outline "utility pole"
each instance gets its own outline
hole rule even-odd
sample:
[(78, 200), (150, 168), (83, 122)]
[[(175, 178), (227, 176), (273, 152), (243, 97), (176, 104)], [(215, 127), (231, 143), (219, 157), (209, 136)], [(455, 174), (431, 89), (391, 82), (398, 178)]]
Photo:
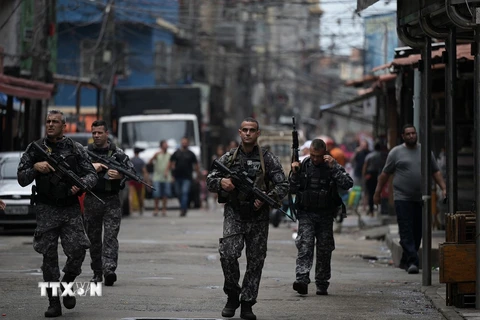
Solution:
[(267, 39), (265, 43), (264, 60), (264, 64), (263, 62), (264, 70), (263, 74), (264, 92), (265, 99), (262, 113), (264, 110), (266, 119), (264, 120), (266, 124), (270, 124), (271, 114), (270, 115), (271, 110), (270, 101), (271, 97), (270, 82), (270, 52), (269, 47), (270, 43)]
[(47, 51), (47, 27), (48, 7), (47, 0), (38, 0), (34, 2), (34, 23), (33, 30), (36, 31), (32, 40), (31, 53), (32, 51), (32, 59), (31, 74), (32, 80), (45, 81), (48, 68), (49, 53)]
[(384, 26), (384, 46), (383, 51), (384, 56), (383, 58), (385, 66), (387, 64), (389, 59), (388, 54), (388, 50), (389, 34), (388, 25), (385, 21)]
[(191, 33), (191, 43), (189, 70), (189, 79), (192, 83), (194, 82), (194, 78), (196, 66), (196, 52), (195, 54), (197, 43), (197, 39), (196, 16), (197, 18), (196, 11), (196, 1), (194, 0), (190, 0), (189, 3), (189, 14)]
[[(31, 51), (32, 62), (31, 67), (31, 79), (33, 80), (45, 82), (47, 78), (48, 66), (50, 59), (50, 54), (47, 43), (48, 35), (48, 27), (50, 20), (50, 6), (55, 5), (55, 1), (50, 2), (47, 0), (37, 0), (33, 2), (34, 6), (34, 18), (33, 27), (34, 35), (32, 40)], [(25, 121), (26, 137), (29, 141), (37, 138), (41, 133), (42, 123), (38, 123), (38, 119), (44, 119), (47, 111), (47, 102), (44, 103), (40, 100), (33, 100), (28, 107), (31, 110), (26, 110), (27, 117)]]
[(103, 40), (103, 46), (102, 51), (104, 64), (108, 65), (104, 70), (101, 83), (106, 87), (104, 95), (104, 99), (101, 113), (102, 119), (106, 122), (109, 127), (112, 127), (112, 107), (113, 93), (117, 70), (117, 56), (116, 52), (117, 48), (117, 44), (115, 38), (115, 16), (114, 10), (115, 0), (110, 0), (105, 9), (106, 19), (107, 19), (105, 27), (105, 36)]
[(244, 74), (245, 96), (244, 96), (246, 116), (253, 116), (252, 93), (252, 79), (251, 75), (252, 61), (252, 53), (251, 46), (252, 48), (251, 37), (252, 25), (253, 23), (251, 9), (250, 3), (246, 11), (248, 17), (244, 25), (244, 44), (245, 64), (244, 62), (245, 70)]
[[(271, 84), (270, 73), (270, 31), (268, 34), (264, 34), (264, 61), (263, 65), (264, 67), (263, 73), (264, 93), (265, 99), (262, 112), (266, 115), (264, 120), (265, 124), (270, 124), (271, 117), (271, 106), (270, 102), (271, 97), (270, 82)], [(267, 27), (268, 23), (268, 8), (266, 5), (263, 9), (263, 19), (266, 25), (266, 29), (269, 30), (271, 28)]]

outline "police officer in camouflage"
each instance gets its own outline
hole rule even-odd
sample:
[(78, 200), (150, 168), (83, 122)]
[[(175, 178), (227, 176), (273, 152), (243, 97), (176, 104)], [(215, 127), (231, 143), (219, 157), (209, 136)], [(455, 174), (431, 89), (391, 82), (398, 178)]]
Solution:
[[(251, 196), (246, 196), (238, 192), (230, 179), (214, 168), (207, 176), (207, 186), (210, 192), (219, 193), (219, 202), (225, 202), (224, 213), (223, 237), (219, 240), (219, 247), (220, 259), (224, 275), (224, 285), (223, 289), (228, 298), (222, 313), (222, 317), (233, 317), (237, 308), (241, 305), (241, 311), (240, 315), (242, 319), (255, 320), (256, 317), (252, 310), (252, 306), (256, 303), (261, 275), (267, 250), (267, 242), (269, 226), (269, 207), (259, 200)], [(242, 143), (238, 148), (233, 148), (218, 160), (233, 171), (240, 170), (248, 173), (248, 177), (254, 181), (256, 186), (265, 192), (272, 198), (280, 202), (288, 192), (288, 183), (278, 158), (257, 144), (257, 139), (260, 135), (259, 123), (253, 118), (245, 118), (241, 124), (239, 131)], [(238, 260), (245, 245), (247, 265), (241, 288), (239, 285), (240, 271)]]
[[(34, 236), (33, 245), (34, 249), (43, 255), (42, 271), (44, 282), (58, 282), (60, 278), (58, 255), (58, 238), (60, 238), (64, 253), (67, 257), (62, 282), (73, 282), (81, 272), (81, 266), (85, 258), (86, 250), (90, 244), (84, 230), (78, 197), (80, 189), (72, 184), (64, 177), (59, 178), (54, 172), (54, 168), (42, 158), (38, 151), (30, 144), (22, 156), (18, 167), (17, 178), (20, 185), (25, 187), (35, 180), (37, 193), (34, 198), (37, 224)], [(97, 176), (94, 169), (85, 152), (82, 145), (63, 135), (66, 126), (63, 112), (52, 110), (47, 113), (46, 124), (46, 137), (35, 142), (49, 154), (60, 157), (67, 163), (70, 168), (84, 183), (88, 188), (92, 188), (97, 182)], [(49, 305), (44, 317), (56, 317), (62, 314), (59, 295), (54, 296), (52, 288), (47, 288)], [(66, 295), (63, 299), (64, 306), (69, 309), (75, 307), (76, 302), (75, 297)]]
[(296, 195), (295, 205), (297, 209), (298, 227), (298, 234), (295, 242), (298, 252), (296, 263), (296, 280), (293, 284), (293, 289), (300, 294), (308, 294), (309, 275), (313, 263), (315, 246), (316, 248), (315, 283), (317, 288), (316, 295), (327, 295), (329, 283), (331, 276), (331, 256), (335, 247), (333, 233), (333, 227), (334, 215), (342, 203), (338, 193), (337, 188), (348, 190), (353, 186), (353, 180), (344, 169), (332, 156), (328, 155), (325, 142), (320, 139), (314, 139), (310, 146), (310, 156), (304, 159), (301, 164), (297, 162), (292, 163), (292, 174), (290, 178), (290, 188), (292, 193)]
[[(87, 234), (91, 243), (90, 249), (91, 265), (94, 275), (91, 281), (96, 283), (103, 281), (102, 276), (105, 276), (105, 286), (112, 286), (117, 279), (116, 271), (117, 267), (119, 246), (117, 237), (119, 232), (122, 215), (122, 210), (120, 202), (119, 191), (124, 188), (125, 182), (122, 183), (123, 175), (116, 170), (109, 169), (107, 166), (101, 163), (97, 163), (92, 159), (94, 168), (98, 174), (98, 183), (92, 191), (97, 195), (106, 203), (102, 205), (96, 198), (88, 194), (85, 196), (84, 209), (85, 223)], [(93, 142), (87, 146), (87, 150), (95, 154), (104, 158), (111, 158), (117, 162), (126, 164), (134, 172), (133, 165), (126, 154), (111, 141), (108, 138), (108, 128), (106, 122), (102, 120), (98, 120), (93, 122), (91, 127), (92, 131)], [(102, 240), (102, 228), (103, 230), (103, 243)]]

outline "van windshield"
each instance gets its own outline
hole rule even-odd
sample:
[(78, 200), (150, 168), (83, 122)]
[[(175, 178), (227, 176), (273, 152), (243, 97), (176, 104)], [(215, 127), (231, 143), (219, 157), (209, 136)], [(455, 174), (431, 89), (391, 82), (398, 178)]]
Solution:
[(131, 147), (135, 145), (135, 143), (142, 142), (148, 147), (158, 147), (161, 140), (174, 140), (178, 147), (182, 138), (187, 136), (190, 146), (194, 146), (198, 145), (195, 135), (195, 126), (193, 120), (170, 120), (166, 121), (154, 120), (152, 121), (126, 122), (122, 123), (122, 140), (121, 142), (122, 146), (127, 146)]

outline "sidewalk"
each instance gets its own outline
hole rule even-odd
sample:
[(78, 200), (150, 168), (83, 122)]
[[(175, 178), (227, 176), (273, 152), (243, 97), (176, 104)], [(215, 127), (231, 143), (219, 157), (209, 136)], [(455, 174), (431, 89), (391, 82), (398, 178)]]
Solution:
[[(434, 230), (432, 233), (432, 239), (431, 243), (432, 249), (432, 286), (422, 286), (422, 291), (428, 299), (432, 301), (435, 306), (444, 316), (447, 320), (459, 320), (463, 319), (472, 320), (480, 320), (480, 311), (473, 308), (458, 308), (446, 305), (446, 285), (439, 283), (439, 275), (438, 271), (439, 265), (439, 257), (438, 252), (439, 244), (445, 241), (445, 231)], [(398, 267), (402, 253), (402, 249), (399, 242), (400, 238), (398, 232), (398, 226), (395, 221), (394, 217), (389, 219), (374, 217), (361, 216), (362, 222), (365, 224), (364, 229), (366, 229), (365, 234), (370, 234), (376, 237), (380, 237), (382, 233), (385, 233), (385, 242), (391, 253), (392, 257), (392, 262), (395, 267)], [(352, 215), (345, 219), (343, 227), (345, 228), (358, 226), (358, 216)], [(419, 253), (420, 263), (422, 258), (422, 247), (420, 247)]]

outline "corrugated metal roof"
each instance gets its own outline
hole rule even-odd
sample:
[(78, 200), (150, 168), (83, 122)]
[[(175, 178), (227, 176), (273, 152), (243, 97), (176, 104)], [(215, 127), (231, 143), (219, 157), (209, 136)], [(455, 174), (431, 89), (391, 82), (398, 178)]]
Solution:
[[(375, 72), (397, 66), (412, 66), (418, 63), (421, 58), (421, 54), (413, 54), (406, 57), (398, 58), (394, 59), (392, 62), (382, 65), (376, 67), (372, 69), (372, 72)], [(376, 82), (372, 85), (374, 86), (379, 82), (383, 82), (392, 80), (396, 78), (396, 74), (385, 74), (380, 76), (372, 75), (367, 75), (360, 79), (352, 80), (345, 82), (345, 86), (351, 86), (355, 87), (360, 86), (367, 82)], [(474, 57), (471, 53), (471, 44), (461, 44), (457, 46), (457, 60), (465, 59), (466, 60), (474, 60)], [(444, 46), (432, 51), (432, 59), (438, 61), (442, 56), (443, 52), (447, 51)], [(445, 67), (444, 62), (433, 64), (432, 69), (440, 69)]]
[[(383, 65), (378, 66), (372, 69), (372, 72), (376, 72), (382, 70), (387, 69), (393, 66), (402, 66), (413, 65), (417, 63), (421, 58), (421, 54), (412, 54), (412, 55), (405, 57), (395, 59), (391, 62)], [(462, 44), (457, 46), (457, 60), (464, 59), (473, 61), (474, 57), (471, 53), (471, 44)], [(432, 51), (432, 59), (438, 59), (442, 57), (442, 54), (447, 50), (443, 47), (439, 48), (439, 49)], [(438, 63), (435, 65), (444, 65)]]
[[(389, 66), (403, 66), (416, 64), (421, 58), (421, 54), (414, 54), (407, 57), (394, 59)], [(474, 60), (474, 57), (471, 53), (471, 44), (462, 44), (457, 46), (457, 60), (460, 59)], [(432, 51), (432, 59), (438, 59), (442, 57), (442, 55), (446, 50), (443, 46), (437, 50)]]

